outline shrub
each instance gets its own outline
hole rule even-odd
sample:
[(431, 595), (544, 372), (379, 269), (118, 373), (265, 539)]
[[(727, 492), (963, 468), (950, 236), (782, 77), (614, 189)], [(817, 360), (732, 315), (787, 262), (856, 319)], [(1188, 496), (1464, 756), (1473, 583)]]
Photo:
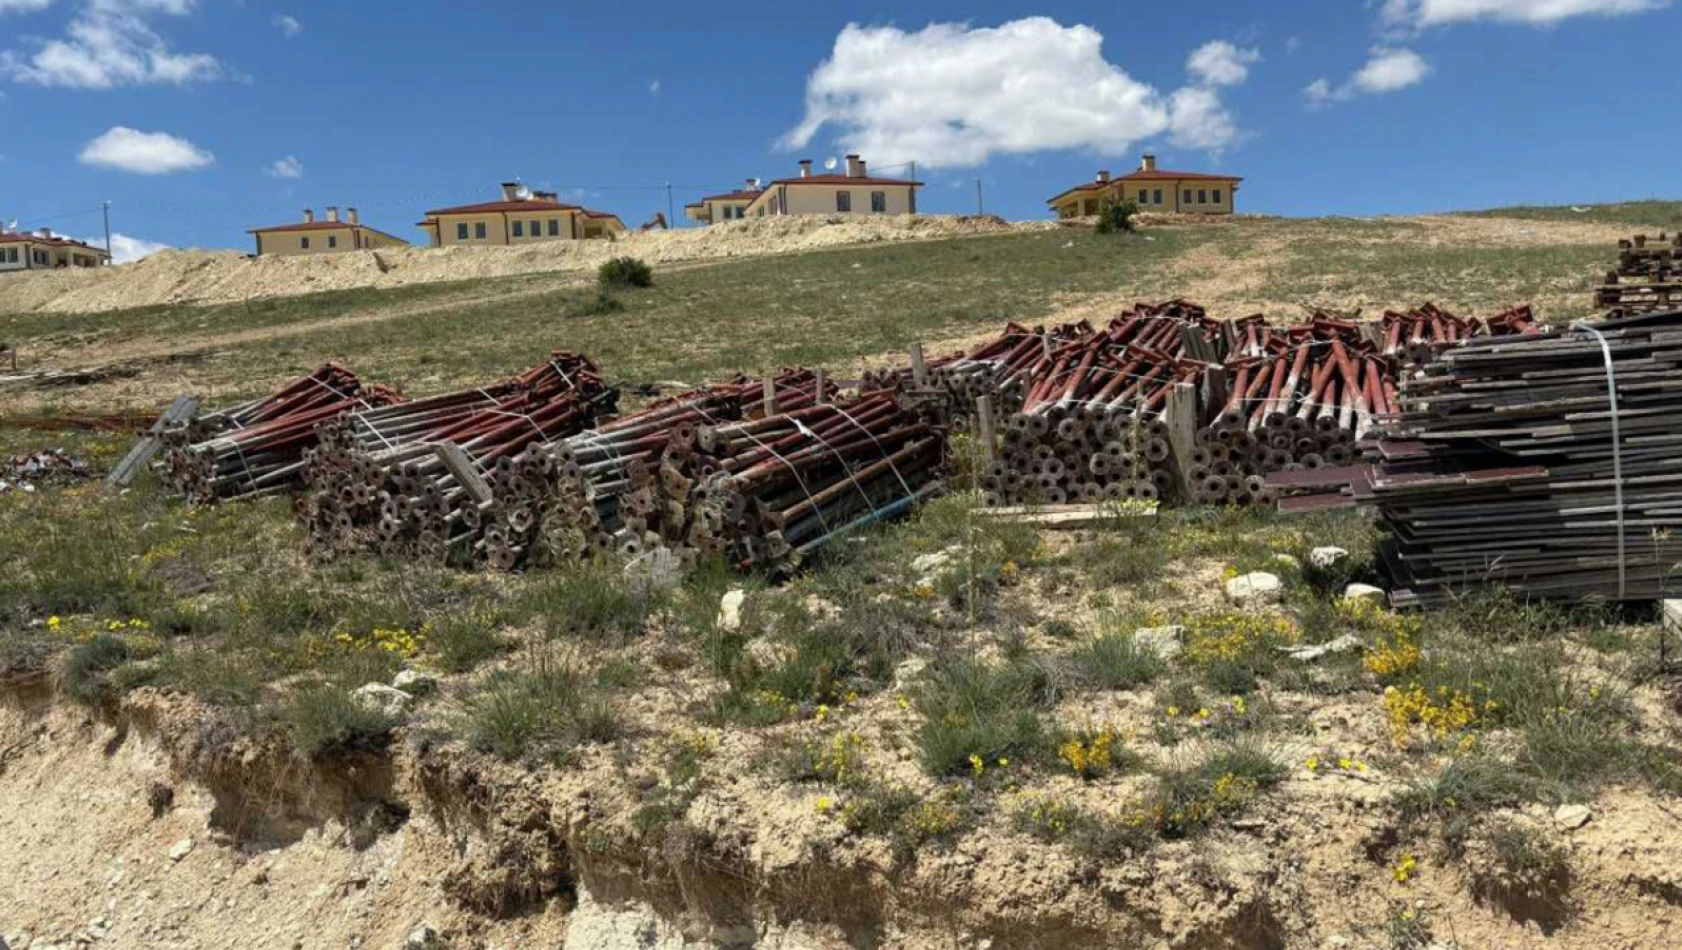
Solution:
[(635, 257), (623, 256), (605, 261), (598, 269), (598, 281), (603, 287), (644, 288), (653, 286), (653, 271), (650, 265)]
[(591, 296), (583, 298), (569, 306), (567, 310), (567, 316), (581, 317), (600, 316), (620, 312), (625, 309), (625, 303), (619, 298), (601, 287)]
[(1046, 736), (1037, 711), (1055, 701), (1056, 690), (1047, 671), (1033, 663), (1019, 662), (993, 666), (967, 657), (940, 663), (925, 680), (916, 693), (916, 704), (924, 719), (916, 734), (925, 769), (936, 775), (980, 774), (1002, 760), (1035, 758), (1045, 752)]
[(1133, 217), (1138, 213), (1138, 207), (1134, 202), (1125, 200), (1121, 201), (1106, 198), (1100, 206), (1098, 217), (1094, 227), (1095, 234), (1108, 234), (1130, 232), (1134, 230)]
[(61, 661), (58, 677), (59, 691), (76, 702), (87, 704), (99, 703), (114, 693), (110, 673), (131, 659), (129, 645), (120, 638), (107, 634), (102, 634), (69, 650)]
[(1490, 809), (1515, 804), (1528, 794), (1529, 784), (1508, 765), (1485, 755), (1470, 755), (1452, 759), (1436, 775), (1423, 779), (1414, 779), (1392, 799), (1402, 818), (1409, 821), (1431, 818), (1448, 818), (1458, 816), (1473, 816)]
[(607, 742), (619, 737), (623, 728), (612, 706), (594, 693), (587, 671), (572, 658), (545, 651), (537, 653), (525, 669), (498, 672), (482, 689), (462, 701), (462, 727), (469, 744), (476, 749), (509, 760), (520, 759), (535, 751), (544, 751), (559, 761), (575, 746), (587, 742)]
[(322, 759), (382, 749), (389, 741), (391, 732), (397, 724), (397, 718), (357, 699), (344, 689), (329, 683), (313, 683), (293, 691), (280, 705), (277, 718), (288, 729), (296, 753), (305, 758)]
[(38, 673), (46, 669), (52, 650), (51, 644), (45, 639), (0, 625), (0, 679), (12, 676)]

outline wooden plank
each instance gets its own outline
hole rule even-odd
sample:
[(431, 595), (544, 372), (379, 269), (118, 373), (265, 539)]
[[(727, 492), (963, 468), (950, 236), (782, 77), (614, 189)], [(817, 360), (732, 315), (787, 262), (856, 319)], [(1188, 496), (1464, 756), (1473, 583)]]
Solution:
[(974, 514), (985, 519), (1011, 522), (1049, 529), (1064, 530), (1103, 524), (1122, 518), (1155, 517), (1158, 512), (1153, 508), (1125, 509), (1113, 503), (1031, 506), (1012, 506), (975, 509)]
[(189, 421), (202, 403), (202, 398), (183, 394), (176, 397), (142, 437), (110, 472), (105, 481), (106, 488), (126, 488), (163, 446), (162, 434), (169, 428)]
[(434, 450), (441, 463), (449, 470), (474, 504), (484, 504), (492, 499), (492, 491), (474, 463), (459, 446), (451, 442), (446, 442), (435, 445)]

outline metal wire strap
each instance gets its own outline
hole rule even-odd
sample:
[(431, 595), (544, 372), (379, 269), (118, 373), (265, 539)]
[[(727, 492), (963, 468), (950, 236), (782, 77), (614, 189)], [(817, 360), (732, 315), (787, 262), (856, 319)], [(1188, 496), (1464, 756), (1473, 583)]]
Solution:
[(1584, 331), (1592, 335), (1598, 343), (1602, 353), (1607, 383), (1608, 400), (1611, 414), (1611, 429), (1618, 550), (1618, 580), (1619, 598), (1623, 599), (1627, 594), (1626, 576), (1625, 509), (1623, 494), (1623, 478), (1621, 462), (1621, 440), (1615, 369), (1609, 345), (1604, 335), (1599, 330), (1585, 322), (1573, 324), (1573, 329)]

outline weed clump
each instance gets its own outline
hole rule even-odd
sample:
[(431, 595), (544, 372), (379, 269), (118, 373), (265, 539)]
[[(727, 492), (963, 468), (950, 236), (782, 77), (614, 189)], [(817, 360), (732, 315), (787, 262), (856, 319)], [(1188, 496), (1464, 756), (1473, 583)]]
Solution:
[(974, 659), (962, 658), (938, 665), (916, 693), (915, 704), (924, 717), (916, 737), (925, 769), (935, 775), (979, 774), (992, 763), (1039, 756), (1047, 746), (1045, 730), (1036, 711), (1049, 705), (1055, 698), (1055, 687), (1045, 669), (1028, 661), (993, 666)]
[(1101, 634), (1082, 646), (1072, 655), (1070, 663), (1076, 677), (1084, 684), (1092, 687), (1115, 690), (1133, 689), (1154, 682), (1167, 671), (1167, 665), (1155, 650), (1138, 642), (1132, 633), (1112, 631)]
[(1107, 199), (1102, 202), (1094, 229), (1096, 234), (1113, 234), (1133, 231), (1135, 226), (1133, 220), (1138, 211), (1137, 205), (1133, 201)]
[(1197, 763), (1159, 775), (1157, 788), (1136, 820), (1147, 823), (1165, 838), (1187, 837), (1205, 828), (1218, 819), (1244, 810), (1264, 791), (1271, 788), (1284, 778), (1287, 769), (1273, 754), (1254, 742), (1234, 742), (1213, 750)]
[(301, 757), (318, 760), (374, 751), (384, 748), (398, 722), (398, 717), (358, 699), (342, 688), (331, 683), (314, 683), (299, 688), (286, 697), (277, 710), (278, 719), (290, 735), (294, 749)]
[(537, 653), (524, 669), (497, 672), (483, 689), (471, 695), (461, 703), (461, 728), (468, 743), (475, 749), (512, 761), (540, 752), (555, 762), (563, 761), (572, 748), (584, 743), (612, 741), (622, 733), (622, 723), (609, 702), (597, 695), (586, 668), (570, 657), (545, 651)]
[(116, 692), (111, 673), (130, 660), (131, 653), (129, 644), (119, 637), (109, 634), (101, 634), (86, 642), (79, 644), (66, 653), (61, 661), (58, 676), (58, 688), (61, 693), (76, 702), (88, 705), (98, 704)]

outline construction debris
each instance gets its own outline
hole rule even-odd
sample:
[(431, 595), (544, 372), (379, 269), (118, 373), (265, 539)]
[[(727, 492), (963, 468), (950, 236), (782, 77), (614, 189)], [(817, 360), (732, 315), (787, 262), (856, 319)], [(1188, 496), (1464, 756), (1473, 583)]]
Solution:
[(14, 456), (0, 466), (0, 492), (16, 489), (33, 492), (35, 485), (69, 483), (94, 477), (86, 462), (59, 449), (50, 449), (44, 451)]
[(318, 426), (346, 412), (402, 401), (401, 395), (380, 385), (365, 391), (354, 373), (337, 363), (327, 363), (312, 373), (294, 380), (270, 395), (217, 412), (193, 415), (186, 422), (163, 431), (165, 482), (189, 500), (200, 503), (289, 491), (300, 481), (305, 451), (316, 443)]
[(1668, 309), (1682, 304), (1682, 232), (1668, 237), (1662, 232), (1654, 240), (1643, 234), (1619, 242), (1619, 252), (1616, 269), (1607, 273), (1604, 284), (1595, 289), (1594, 306), (1616, 317)]
[(545, 361), (502, 383), (403, 403), (366, 407), (326, 421), (318, 428), (320, 445), (303, 453), (300, 477), (306, 487), (298, 506), (314, 549), (323, 552), (371, 549), (390, 556), (406, 555), (438, 561), (484, 559), (504, 570), (522, 562), (526, 540), (537, 527), (557, 475), (554, 457), (528, 450), (584, 431), (615, 406), (618, 392), (604, 385), (596, 367), (586, 357), (558, 350)]

